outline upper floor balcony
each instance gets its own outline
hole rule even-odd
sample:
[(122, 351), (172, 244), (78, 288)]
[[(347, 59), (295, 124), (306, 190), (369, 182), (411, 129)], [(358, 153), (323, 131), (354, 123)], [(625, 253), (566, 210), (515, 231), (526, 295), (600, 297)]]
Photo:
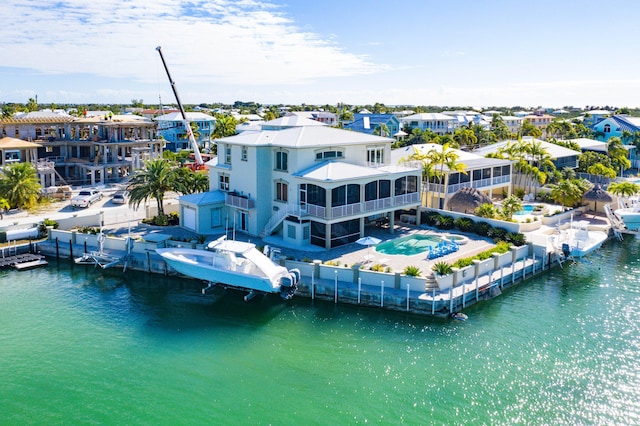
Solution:
[(248, 196), (239, 194), (234, 192), (226, 193), (225, 202), (226, 206), (234, 207), (247, 210), (255, 209), (255, 200), (249, 198)]
[(329, 208), (312, 204), (304, 204), (299, 206), (300, 214), (315, 217), (322, 219), (333, 219), (366, 214), (375, 214), (379, 212), (393, 208), (400, 208), (414, 206), (421, 203), (419, 192), (413, 192), (380, 199), (342, 205)]

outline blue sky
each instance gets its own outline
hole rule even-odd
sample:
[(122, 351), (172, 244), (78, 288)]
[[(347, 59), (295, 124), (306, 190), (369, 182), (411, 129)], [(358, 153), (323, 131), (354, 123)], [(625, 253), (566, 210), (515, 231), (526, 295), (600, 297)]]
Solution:
[(63, 0), (44, 3), (40, 0), (4, 0), (0, 5), (1, 28), (0, 35), (0, 102), (24, 102), (37, 95), (39, 103), (127, 103), (136, 98), (148, 103), (175, 101), (155, 47), (160, 44), (184, 103), (251, 101), (262, 103), (353, 104), (385, 103), (391, 105), (494, 106), (640, 106), (640, 29), (636, 18), (640, 13), (640, 2), (615, 0), (605, 1), (455, 1), (407, 0), (399, 2), (376, 0), (276, 0), (270, 1), (244, 0), (107, 0), (99, 2)]

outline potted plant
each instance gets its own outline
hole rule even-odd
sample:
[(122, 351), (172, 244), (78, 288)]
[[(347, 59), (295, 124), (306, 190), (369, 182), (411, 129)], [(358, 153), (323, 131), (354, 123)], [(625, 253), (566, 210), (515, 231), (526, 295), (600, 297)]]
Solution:
[(451, 265), (443, 261), (438, 261), (431, 267), (434, 272), (436, 281), (440, 290), (446, 290), (452, 287), (453, 283), (453, 270)]

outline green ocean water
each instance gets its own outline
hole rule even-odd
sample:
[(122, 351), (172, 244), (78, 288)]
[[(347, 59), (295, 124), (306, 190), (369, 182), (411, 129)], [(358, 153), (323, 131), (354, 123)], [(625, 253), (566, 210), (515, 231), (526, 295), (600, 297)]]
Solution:
[(466, 309), (470, 319), (464, 323), (300, 299), (285, 303), (269, 298), (244, 304), (240, 292), (202, 296), (194, 282), (120, 271), (104, 271), (52, 261), (48, 268), (24, 272), (0, 271), (0, 424), (366, 424), (604, 424), (640, 424), (640, 240), (628, 240), (608, 243), (587, 261), (531, 279), (496, 298)]

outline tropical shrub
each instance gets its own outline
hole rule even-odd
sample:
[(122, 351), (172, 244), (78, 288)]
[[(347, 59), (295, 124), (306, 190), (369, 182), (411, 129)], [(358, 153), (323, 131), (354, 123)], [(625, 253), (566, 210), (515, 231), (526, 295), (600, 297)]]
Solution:
[(421, 274), (421, 272), (419, 268), (415, 266), (413, 266), (409, 265), (411, 266), (406, 266), (403, 272), (404, 274), (408, 276), (419, 277)]
[(434, 263), (432, 267), (432, 271), (439, 275), (447, 275), (452, 273), (453, 271), (452, 266), (446, 262), (442, 261), (441, 261)]
[(473, 258), (469, 257), (459, 259), (453, 263), (453, 267), (461, 269), (464, 268), (473, 264)]
[(384, 272), (385, 267), (384, 266), (384, 265), (379, 264), (375, 264), (370, 267), (371, 272), (372, 271), (377, 272)]
[(440, 215), (437, 219), (437, 221), (435, 225), (438, 229), (442, 229), (446, 230), (451, 229), (454, 227), (454, 221), (453, 217), (444, 215)]
[(429, 211), (423, 211), (421, 215), (421, 222), (426, 224), (430, 226), (435, 226), (439, 217), (441, 216), (438, 212), (431, 210)]
[(468, 232), (472, 230), (474, 225), (474, 222), (470, 219), (465, 217), (461, 217), (459, 218), (454, 220), (454, 226), (459, 230), (463, 232)]
[(45, 227), (52, 226), (54, 230), (59, 228), (59, 224), (57, 221), (46, 218), (43, 220), (43, 224)]
[(478, 235), (487, 237), (489, 235), (490, 229), (492, 229), (491, 225), (485, 222), (476, 222), (473, 228), (473, 231)]
[(495, 217), (497, 212), (495, 207), (493, 204), (489, 203), (484, 203), (479, 206), (474, 210), (474, 214), (479, 217), (491, 218)]
[(523, 245), (526, 244), (526, 239), (524, 235), (520, 233), (508, 233), (506, 236), (506, 242), (510, 243), (513, 245), (518, 247)]
[(509, 232), (506, 229), (498, 227), (491, 227), (491, 228), (487, 230), (487, 236), (493, 239), (495, 243), (496, 242), (505, 240), (506, 236)]

